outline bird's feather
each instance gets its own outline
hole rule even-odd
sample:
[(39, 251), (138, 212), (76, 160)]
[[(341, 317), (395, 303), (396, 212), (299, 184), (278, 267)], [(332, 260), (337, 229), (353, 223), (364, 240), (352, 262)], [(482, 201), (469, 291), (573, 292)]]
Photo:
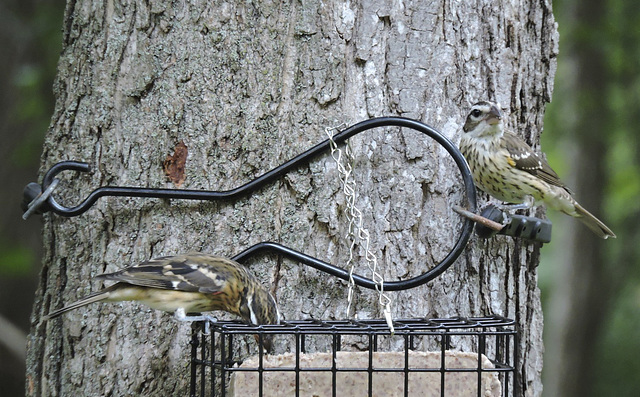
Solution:
[[(100, 275), (98, 278), (128, 283), (133, 285), (190, 292), (217, 293), (222, 289), (229, 278), (236, 276), (243, 276), (247, 273), (225, 258), (194, 254), (155, 258), (141, 264), (123, 269), (117, 272)], [(213, 271), (211, 265), (216, 265)]]
[(551, 167), (544, 158), (536, 154), (532, 148), (524, 141), (516, 135), (510, 132), (505, 131), (502, 137), (503, 145), (509, 153), (509, 163), (516, 168), (529, 173), (552, 185), (563, 188), (570, 192), (566, 185), (560, 180), (558, 175)]

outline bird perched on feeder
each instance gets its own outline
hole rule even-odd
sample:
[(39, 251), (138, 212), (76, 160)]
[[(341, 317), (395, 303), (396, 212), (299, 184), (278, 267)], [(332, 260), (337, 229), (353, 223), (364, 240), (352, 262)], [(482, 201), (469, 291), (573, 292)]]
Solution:
[[(45, 321), (77, 308), (96, 302), (138, 301), (154, 309), (175, 313), (176, 320), (191, 321), (206, 320), (208, 316), (187, 316), (186, 313), (198, 313), (221, 310), (240, 316), (245, 322), (256, 325), (280, 324), (280, 313), (274, 298), (244, 266), (230, 259), (199, 253), (192, 253), (184, 255), (161, 257), (112, 273), (104, 274), (95, 277), (100, 279), (117, 281), (117, 283), (84, 297), (76, 302), (48, 314), (42, 319)], [(263, 345), (267, 351), (271, 351), (272, 345), (271, 335), (263, 335)]]
[(460, 145), (460, 149), (467, 161), (473, 174), (474, 181), (479, 188), (498, 199), (515, 205), (504, 206), (505, 209), (528, 209), (535, 203), (543, 203), (550, 207), (580, 220), (597, 235), (604, 239), (617, 237), (606, 225), (585, 209), (573, 198), (572, 193), (560, 179), (556, 173), (542, 157), (535, 153), (529, 145), (516, 135), (504, 129), (502, 112), (496, 104), (484, 100), (473, 105), (464, 125)]

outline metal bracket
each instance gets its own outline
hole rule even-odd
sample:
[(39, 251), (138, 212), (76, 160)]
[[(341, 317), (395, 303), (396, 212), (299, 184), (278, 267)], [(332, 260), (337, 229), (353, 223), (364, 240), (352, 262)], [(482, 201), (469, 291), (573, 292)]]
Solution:
[[(50, 195), (40, 208), (41, 213), (50, 211), (62, 216), (69, 217), (80, 215), (87, 211), (100, 198), (106, 196), (137, 197), (214, 201), (231, 200), (251, 194), (263, 186), (273, 182), (296, 167), (308, 163), (320, 154), (330, 151), (330, 140), (327, 139), (283, 164), (267, 172), (253, 180), (239, 187), (225, 191), (214, 191), (133, 187), (120, 187), (106, 186), (97, 188), (79, 204), (72, 207), (68, 207), (57, 202), (54, 196)], [(452, 157), (460, 170), (463, 180), (468, 208), (475, 210), (476, 206), (476, 195), (472, 177), (466, 161), (455, 145), (437, 130), (425, 124), (415, 120), (399, 117), (381, 117), (364, 121), (351, 126), (334, 135), (332, 139), (337, 144), (343, 143), (352, 136), (371, 129), (382, 127), (405, 127), (424, 133), (442, 145)], [(91, 171), (91, 166), (87, 163), (75, 161), (63, 161), (52, 166), (44, 176), (40, 191), (45, 191), (59, 173), (66, 170), (85, 172)], [(29, 184), (24, 195), (23, 209), (26, 211), (24, 202), (28, 203), (33, 200), (33, 189), (29, 189)], [(465, 224), (465, 228), (472, 225)]]
[[(349, 271), (300, 252), (275, 242), (260, 242), (250, 247), (244, 251), (231, 258), (237, 262), (244, 263), (248, 258), (269, 252), (276, 253), (293, 260), (349, 282), (350, 276)], [(465, 247), (463, 245), (459, 250), (455, 249), (450, 252), (444, 260), (426, 272), (410, 279), (399, 281), (384, 281), (384, 291), (397, 291), (410, 289), (424, 284), (434, 279), (444, 272), (457, 258)], [(373, 280), (357, 274), (351, 274), (355, 284), (368, 289), (375, 290), (379, 284)]]
[[(320, 154), (330, 151), (331, 140), (327, 139), (283, 164), (267, 172), (255, 179), (237, 188), (225, 191), (204, 191), (196, 190), (107, 186), (97, 188), (78, 205), (71, 207), (64, 206), (57, 201), (53, 194), (49, 194), (37, 209), (40, 213), (50, 211), (62, 216), (70, 217), (79, 215), (87, 211), (100, 197), (113, 196), (139, 197), (213, 201), (232, 200), (251, 194), (263, 186), (276, 180), (294, 168), (308, 163)], [(437, 130), (419, 121), (398, 117), (382, 117), (364, 121), (348, 127), (332, 137), (333, 142), (341, 144), (354, 135), (371, 129), (383, 127), (402, 127), (412, 129), (425, 134), (445, 148), (456, 164), (461, 174), (464, 187), (464, 197), (466, 207), (474, 211), (476, 207), (476, 191), (472, 176), (466, 161), (456, 146)], [(469, 219), (463, 220), (456, 243), (444, 259), (426, 272), (409, 280), (384, 282), (384, 290), (391, 291), (409, 289), (430, 281), (446, 270), (461, 254), (470, 238), (474, 223)], [(273, 242), (264, 242), (253, 246), (233, 258), (240, 261), (251, 255), (266, 251), (273, 251), (310, 266), (345, 280), (350, 280), (348, 271)], [(66, 170), (89, 172), (91, 168), (88, 163), (73, 161), (65, 161), (56, 164), (47, 171), (40, 187), (33, 183), (29, 184), (25, 190), (24, 197), (25, 203), (30, 203), (51, 185), (59, 173)], [(366, 288), (375, 289), (377, 284), (372, 280), (358, 275), (352, 275), (356, 284)], [(23, 204), (25, 211), (28, 206)]]
[[(384, 289), (388, 291), (406, 290), (426, 283), (444, 272), (458, 257), (464, 249), (470, 237), (475, 223), (476, 233), (484, 237), (489, 237), (497, 233), (547, 242), (550, 240), (551, 223), (537, 218), (510, 215), (508, 223), (504, 226), (500, 223), (505, 219), (502, 211), (494, 212), (485, 210), (481, 216), (476, 214), (476, 190), (468, 164), (456, 146), (437, 130), (419, 121), (398, 117), (382, 117), (364, 121), (348, 127), (332, 137), (333, 142), (341, 144), (354, 135), (371, 129), (383, 127), (400, 127), (409, 128), (423, 133), (443, 146), (455, 162), (462, 176), (467, 211), (460, 206), (454, 206), (454, 210), (465, 217), (455, 245), (443, 260), (425, 273), (407, 280), (384, 282)], [(275, 181), (294, 168), (308, 163), (320, 154), (330, 151), (331, 140), (327, 139), (290, 160), (247, 183), (231, 190), (216, 191), (156, 188), (106, 186), (95, 189), (78, 205), (70, 207), (60, 204), (53, 195), (59, 173), (68, 170), (88, 173), (92, 168), (87, 163), (75, 161), (63, 161), (52, 166), (45, 175), (41, 185), (32, 182), (25, 187), (23, 206), (25, 217), (33, 213), (43, 213), (49, 211), (65, 217), (77, 216), (86, 212), (100, 197), (108, 196), (155, 198), (214, 201), (234, 200), (249, 195), (265, 185)], [(263, 242), (250, 247), (233, 258), (241, 262), (247, 258), (268, 251), (272, 251), (347, 281), (350, 276), (348, 271), (274, 242)], [(359, 275), (352, 274), (355, 284), (370, 289), (376, 289), (377, 282)]]

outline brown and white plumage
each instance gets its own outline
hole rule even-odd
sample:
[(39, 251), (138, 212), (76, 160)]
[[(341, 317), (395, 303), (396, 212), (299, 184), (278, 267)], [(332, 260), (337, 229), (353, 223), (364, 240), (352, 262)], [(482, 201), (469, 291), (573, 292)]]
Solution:
[[(192, 253), (184, 255), (161, 257), (112, 273), (96, 276), (101, 279), (117, 281), (117, 283), (87, 296), (67, 306), (52, 312), (42, 319), (45, 321), (77, 308), (97, 302), (138, 301), (154, 309), (179, 313), (196, 313), (222, 310), (239, 316), (248, 323), (257, 325), (266, 324), (280, 324), (280, 314), (274, 298), (245, 266), (229, 259), (200, 253)], [(271, 339), (265, 336), (264, 343), (268, 351), (271, 347)]]
[(501, 111), (497, 105), (490, 102), (483, 101), (474, 104), (466, 120), (460, 144), (460, 149), (470, 166), (476, 185), (482, 190), (499, 199), (509, 203), (524, 203), (521, 208), (527, 208), (536, 203), (544, 203), (549, 207), (579, 219), (601, 238), (615, 237), (614, 233), (602, 222), (581, 206), (573, 197), (572, 193), (545, 160), (534, 151), (529, 145), (516, 135), (504, 130)]

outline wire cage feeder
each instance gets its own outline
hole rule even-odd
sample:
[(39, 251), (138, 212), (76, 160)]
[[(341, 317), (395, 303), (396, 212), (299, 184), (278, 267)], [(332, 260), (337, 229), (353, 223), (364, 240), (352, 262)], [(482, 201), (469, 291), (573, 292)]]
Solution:
[[(215, 321), (206, 328), (202, 322), (192, 324), (190, 396), (197, 396), (502, 396), (521, 395), (517, 381), (518, 337), (515, 321), (494, 315), (487, 317), (432, 319), (394, 319), (392, 330), (390, 320), (309, 320), (285, 321), (277, 325), (249, 325), (236, 321)], [(84, 213), (102, 196), (117, 196), (216, 201), (233, 200), (250, 194), (336, 145), (361, 132), (380, 127), (410, 128), (429, 136), (446, 149), (460, 170), (465, 193), (466, 207), (454, 206), (454, 210), (464, 217), (457, 240), (446, 257), (424, 273), (407, 280), (384, 282), (384, 291), (406, 290), (426, 283), (443, 273), (462, 253), (474, 228), (481, 238), (497, 233), (544, 242), (550, 241), (551, 223), (540, 219), (519, 215), (504, 217), (501, 211), (488, 208), (480, 216), (476, 214), (475, 186), (468, 165), (455, 145), (438, 131), (418, 121), (397, 117), (384, 117), (367, 120), (353, 125), (246, 184), (227, 191), (218, 191), (108, 186), (98, 187), (78, 205), (70, 207), (60, 204), (53, 195), (59, 181), (55, 176), (63, 171), (89, 172), (91, 168), (86, 162), (66, 161), (54, 165), (44, 176), (42, 184), (31, 183), (25, 188), (23, 207), (25, 220), (31, 214), (50, 211), (69, 218)], [(362, 287), (376, 289), (380, 283), (273, 242), (261, 242), (231, 258), (241, 263), (250, 256), (268, 250)], [(269, 355), (259, 348), (265, 338), (275, 338), (279, 349), (286, 347), (287, 354)]]
[[(200, 323), (193, 325), (191, 344), (191, 396), (374, 396), (512, 396), (517, 385), (515, 366), (518, 344), (515, 321), (498, 316), (488, 317), (436, 319), (394, 319), (395, 333), (391, 335), (385, 320), (338, 320), (332, 321), (312, 320), (290, 321), (277, 326), (253, 326), (234, 321), (212, 323), (209, 336), (204, 334)], [(236, 353), (240, 343), (256, 338), (260, 341), (269, 335), (275, 336), (280, 344), (289, 344), (291, 353), (281, 355), (267, 355), (255, 343), (251, 358), (241, 357)], [(464, 352), (459, 349), (464, 346), (475, 352)]]

